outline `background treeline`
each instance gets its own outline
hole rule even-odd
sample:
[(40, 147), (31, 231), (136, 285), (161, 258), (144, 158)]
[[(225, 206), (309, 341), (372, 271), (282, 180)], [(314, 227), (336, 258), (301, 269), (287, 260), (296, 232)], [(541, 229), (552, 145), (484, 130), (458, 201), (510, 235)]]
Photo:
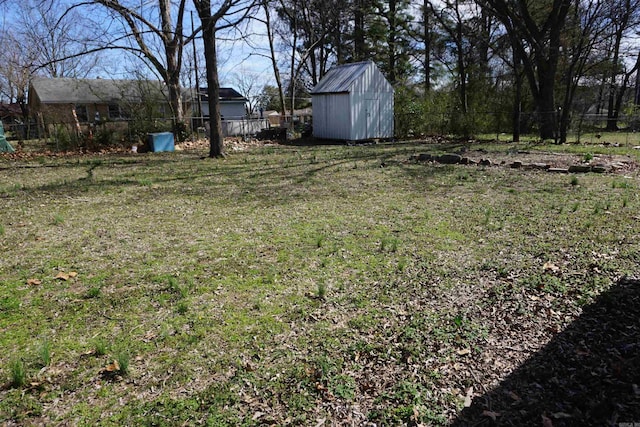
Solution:
[[(230, 52), (242, 44), (245, 57), (266, 58), (269, 71), (261, 76), (245, 72), (239, 65), (237, 73), (221, 76), (225, 83), (238, 88), (250, 101), (250, 111), (274, 109), (280, 111), (309, 106), (309, 91), (334, 64), (373, 60), (396, 88), (396, 129), (399, 137), (433, 134), (474, 135), (509, 131), (516, 141), (521, 133), (534, 133), (542, 139), (565, 142), (569, 131), (593, 126), (603, 130), (635, 129), (635, 113), (639, 100), (638, 88), (640, 0), (266, 0), (182, 1), (96, 0), (92, 1), (28, 0), (13, 9), (12, 20), (4, 23), (0, 37), (4, 47), (0, 55), (0, 98), (24, 104), (29, 77), (37, 75), (84, 77), (98, 70), (129, 69), (131, 75), (139, 73), (139, 62), (146, 64), (151, 74), (167, 83), (174, 115), (180, 122), (185, 114), (177, 89), (197, 85), (197, 64), (207, 63), (207, 76), (201, 71), (201, 83), (208, 80), (219, 62), (243, 60), (224, 52), (231, 42)], [(217, 21), (212, 31), (205, 31), (207, 42), (201, 41), (209, 9)], [(115, 49), (131, 59), (109, 63)], [(191, 11), (205, 19), (189, 23)], [(218, 50), (210, 49), (212, 38), (218, 42)]]

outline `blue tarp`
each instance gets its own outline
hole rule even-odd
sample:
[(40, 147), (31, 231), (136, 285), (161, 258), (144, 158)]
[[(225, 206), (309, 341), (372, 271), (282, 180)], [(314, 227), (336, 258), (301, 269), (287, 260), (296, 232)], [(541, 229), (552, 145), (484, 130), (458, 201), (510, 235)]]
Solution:
[(152, 152), (174, 151), (174, 137), (173, 133), (169, 132), (163, 132), (159, 133), (149, 133), (147, 138), (148, 140), (149, 150)]

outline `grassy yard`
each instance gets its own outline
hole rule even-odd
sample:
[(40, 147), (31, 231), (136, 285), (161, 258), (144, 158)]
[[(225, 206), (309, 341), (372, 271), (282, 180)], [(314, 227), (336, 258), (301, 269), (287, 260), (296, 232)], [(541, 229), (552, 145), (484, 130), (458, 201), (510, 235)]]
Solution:
[[(444, 425), (453, 421), (468, 401), (484, 394), (581, 315), (581, 310), (625, 275), (637, 275), (640, 258), (639, 172), (571, 175), (495, 167), (441, 165), (408, 161), (413, 154), (447, 152), (455, 147), (433, 144), (399, 143), (364, 146), (273, 146), (232, 153), (224, 160), (200, 159), (202, 152), (86, 156), (0, 161), (0, 424), (131, 425)], [(629, 148), (587, 148), (584, 153), (599, 153), (635, 155)], [(487, 153), (513, 151), (513, 145), (482, 145)]]

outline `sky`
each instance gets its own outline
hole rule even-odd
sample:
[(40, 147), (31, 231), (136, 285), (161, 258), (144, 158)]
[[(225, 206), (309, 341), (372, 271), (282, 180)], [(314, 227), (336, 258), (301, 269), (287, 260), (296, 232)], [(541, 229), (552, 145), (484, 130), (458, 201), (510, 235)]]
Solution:
[[(273, 84), (273, 73), (269, 60), (260, 54), (246, 42), (232, 39), (240, 36), (240, 34), (222, 34), (218, 41), (219, 75), (223, 86), (234, 86), (239, 80), (252, 81), (254, 87), (262, 88), (266, 84)], [(86, 76), (90, 78), (128, 78), (137, 72), (148, 78), (157, 78), (152, 71), (138, 60), (122, 51), (109, 51), (103, 55), (99, 65), (95, 67)], [(0, 0), (0, 29), (9, 27), (19, 21), (20, 8), (24, 12), (25, 0)], [(102, 7), (77, 9), (84, 15), (82, 19), (93, 19), (93, 24), (84, 24), (85, 27), (107, 25), (112, 21)], [(244, 34), (250, 37), (252, 46), (257, 46), (258, 50), (267, 48), (265, 37), (260, 35), (263, 31), (262, 24), (253, 20), (247, 22)], [(141, 10), (145, 15), (157, 9), (157, 0), (121, 0), (122, 3)], [(202, 44), (201, 39), (196, 39), (199, 72), (202, 82), (205, 73)], [(193, 70), (193, 45), (185, 46), (183, 63), (186, 70)], [(59, 8), (53, 12), (59, 15), (70, 4), (75, 3), (71, 0), (59, 0)], [(112, 35), (122, 31), (122, 27), (116, 23), (111, 23), (108, 28)], [(184, 26), (187, 31), (191, 31), (191, 15), (187, 12)], [(185, 76), (183, 83), (196, 83), (192, 73), (191, 77)], [(197, 14), (193, 12), (193, 20), (196, 27), (200, 24)], [(188, 7), (192, 7), (191, 1), (187, 1)]]

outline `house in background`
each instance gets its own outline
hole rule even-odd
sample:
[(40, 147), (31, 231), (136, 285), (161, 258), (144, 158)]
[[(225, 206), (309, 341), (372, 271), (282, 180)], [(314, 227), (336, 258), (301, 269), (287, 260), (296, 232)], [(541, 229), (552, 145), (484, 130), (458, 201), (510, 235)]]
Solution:
[[(235, 120), (242, 119), (247, 117), (247, 107), (248, 99), (232, 88), (220, 88), (219, 93), (221, 116), (221, 120)], [(209, 98), (207, 92), (208, 88), (204, 87), (199, 89), (198, 93), (202, 107), (202, 117), (208, 118), (210, 114), (209, 111)]]
[[(267, 118), (261, 118), (249, 117), (248, 110), (248, 99), (232, 88), (219, 88), (220, 111), (223, 136), (240, 136), (255, 135), (261, 130), (269, 127), (269, 122)], [(194, 119), (198, 120), (196, 102), (198, 102), (202, 109), (201, 116), (204, 120), (205, 129), (210, 130), (208, 119), (210, 115), (209, 103), (208, 88), (204, 87), (198, 89), (198, 97), (194, 97)]]
[(313, 136), (317, 138), (353, 141), (394, 138), (394, 89), (372, 61), (360, 62), (332, 67), (311, 92), (313, 109)]
[(41, 125), (50, 124), (79, 124), (92, 123), (98, 120), (103, 121), (120, 121), (129, 119), (134, 111), (138, 114), (142, 111), (155, 118), (171, 117), (171, 111), (165, 93), (165, 86), (161, 81), (135, 80), (86, 79), (62, 78), (43, 78), (37, 77), (30, 81), (28, 103), (30, 113), (36, 117)]

